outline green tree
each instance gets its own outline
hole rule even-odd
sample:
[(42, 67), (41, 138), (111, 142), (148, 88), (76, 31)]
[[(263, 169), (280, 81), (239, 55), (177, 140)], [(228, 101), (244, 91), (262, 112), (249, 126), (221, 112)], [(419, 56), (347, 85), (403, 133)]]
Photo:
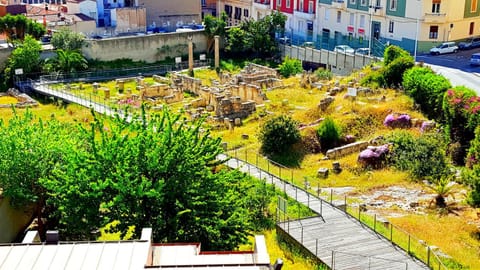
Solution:
[(227, 31), (226, 50), (235, 54), (237, 54), (246, 51), (247, 47), (249, 43), (248, 38), (245, 31), (243, 29), (236, 27), (232, 27)]
[(296, 121), (289, 117), (284, 115), (280, 115), (269, 119), (261, 127), (258, 136), (261, 143), (261, 151), (267, 155), (271, 155), (282, 154), (290, 150), (291, 146), (300, 140), (301, 136)]
[(76, 51), (81, 49), (85, 39), (85, 36), (82, 34), (74, 32), (67, 28), (61, 28), (59, 31), (55, 32), (52, 36), (51, 43), (54, 47), (54, 48), (63, 50), (68, 51)]
[(23, 40), (27, 34), (31, 35), (37, 39), (44, 35), (46, 31), (45, 27), (41, 24), (29, 19), (23, 15), (15, 15), (7, 14), (0, 18), (0, 32), (7, 34), (7, 39), (12, 41), (16, 39)]
[(63, 162), (62, 156), (67, 149), (72, 150), (76, 140), (75, 129), (67, 128), (62, 124), (52, 119), (48, 121), (43, 121), (34, 117), (30, 111), (28, 111), (22, 116), (15, 113), (13, 118), (6, 122), (0, 121), (0, 187), (3, 196), (11, 198), (11, 202), (15, 207), (24, 208), (33, 207), (39, 228), (40, 233), (44, 233), (44, 226), (42, 217), (45, 216), (47, 195), (44, 187), (39, 184), (39, 179), (50, 176), (52, 168)]
[(91, 238), (91, 233), (115, 221), (121, 222), (115, 227), (122, 232), (126, 232), (134, 225), (137, 237), (143, 227), (152, 227), (154, 240), (160, 242), (201, 242), (203, 247), (208, 250), (232, 249), (245, 242), (253, 226), (248, 209), (242, 203), (240, 188), (236, 185), (244, 185), (245, 176), (237, 171), (214, 170), (219, 163), (215, 157), (221, 152), (220, 139), (210, 137), (209, 132), (201, 129), (201, 121), (187, 122), (179, 116), (165, 110), (161, 114), (148, 117), (144, 112), (138, 120), (128, 124), (121, 116), (108, 123), (103, 121), (97, 116), (89, 129), (81, 129), (81, 133), (86, 139), (85, 147), (67, 153), (65, 157), (66, 163), (55, 167), (53, 177), (42, 179), (42, 183), (51, 195), (48, 202), (57, 210), (51, 218), (58, 220), (60, 231), (70, 239)]
[(80, 70), (88, 69), (88, 62), (78, 51), (58, 49), (56, 51), (56, 57), (52, 58), (46, 59), (46, 65), (53, 68), (55, 70), (59, 70), (68, 73)]
[(207, 52), (211, 53), (213, 49), (214, 43), (214, 38), (217, 34), (221, 38), (225, 37), (228, 17), (226, 13), (222, 12), (219, 18), (217, 18), (211, 15), (206, 15), (204, 19), (205, 30), (204, 31), (207, 36)]
[(23, 69), (23, 73), (26, 74), (38, 71), (40, 67), (40, 56), (41, 46), (34, 38), (29, 35), (27, 35), (24, 40), (24, 41), (19, 44), (13, 51), (7, 62), (4, 72), (7, 83), (11, 83), (14, 73), (15, 69)]

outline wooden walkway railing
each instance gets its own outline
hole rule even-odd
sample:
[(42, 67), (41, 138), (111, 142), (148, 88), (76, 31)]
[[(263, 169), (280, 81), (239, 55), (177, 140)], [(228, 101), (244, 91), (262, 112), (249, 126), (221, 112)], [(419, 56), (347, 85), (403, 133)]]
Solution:
[[(381, 232), (380, 228), (371, 229), (355, 217), (347, 213), (346, 200), (333, 201), (333, 197), (330, 193), (330, 202), (321, 198), (294, 184), (283, 179), (280, 175), (293, 178), (293, 172), (289, 172), (287, 168), (277, 167), (267, 162), (267, 168), (262, 169), (252, 163), (246, 162), (240, 159), (241, 155), (235, 154), (236, 158), (224, 154), (218, 158), (225, 160), (228, 166), (239, 170), (259, 179), (263, 179), (281, 189), (290, 197), (307, 206), (319, 216), (293, 220), (282, 218), (282, 214), (277, 216), (277, 227), (291, 237), (332, 269), (429, 269), (429, 266), (435, 269), (447, 269), (436, 255), (425, 245), (425, 250), (428, 255), (425, 263), (410, 255), (406, 249), (393, 243)], [(250, 153), (250, 158), (258, 165), (258, 157)], [(413, 238), (409, 238), (409, 246), (414, 246)], [(420, 259), (424, 258), (416, 254)]]

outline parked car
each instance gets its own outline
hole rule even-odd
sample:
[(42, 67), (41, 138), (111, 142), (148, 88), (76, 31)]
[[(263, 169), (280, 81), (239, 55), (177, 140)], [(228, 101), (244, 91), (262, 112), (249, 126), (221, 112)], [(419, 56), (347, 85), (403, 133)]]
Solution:
[(471, 49), (475, 48), (480, 47), (480, 37), (470, 37), (465, 41), (458, 44), (459, 49), (464, 50)]
[(475, 66), (480, 66), (480, 53), (475, 53), (471, 55), (470, 61), (470, 65)]
[(282, 37), (278, 39), (279, 44), (282, 44), (291, 45), (291, 41), (290, 38), (286, 37)]
[(368, 55), (370, 55), (370, 48), (359, 48), (355, 50), (355, 54)]
[(300, 46), (303, 47), (307, 47), (314, 48), (315, 46), (316, 45), (312, 42), (305, 42)]
[(336, 47), (335, 45), (334, 51), (337, 52), (338, 52), (346, 54), (354, 54), (355, 52), (355, 50), (349, 46), (347, 45), (337, 45)]
[(454, 43), (456, 42), (445, 42), (431, 49), (430, 50), (430, 54), (435, 55), (450, 53), (456, 53), (458, 50), (458, 46)]

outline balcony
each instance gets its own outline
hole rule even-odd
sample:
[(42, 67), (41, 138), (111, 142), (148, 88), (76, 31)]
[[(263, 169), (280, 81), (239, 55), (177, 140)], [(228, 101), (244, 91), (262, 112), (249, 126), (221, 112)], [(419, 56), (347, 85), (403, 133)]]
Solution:
[(447, 13), (425, 13), (425, 14), (423, 17), (425, 23), (444, 23), (447, 21), (446, 14)]
[(371, 11), (372, 15), (379, 16), (385, 16), (385, 8), (381, 6), (370, 6), (370, 13)]
[(306, 12), (302, 10), (294, 10), (294, 17), (301, 18), (305, 20), (312, 20), (312, 22), (315, 18), (315, 13), (312, 11)]
[(332, 0), (332, 7), (339, 9), (345, 9), (346, 7), (346, 0)]
[(270, 4), (270, 0), (254, 0), (254, 4), (267, 5), (269, 6)]

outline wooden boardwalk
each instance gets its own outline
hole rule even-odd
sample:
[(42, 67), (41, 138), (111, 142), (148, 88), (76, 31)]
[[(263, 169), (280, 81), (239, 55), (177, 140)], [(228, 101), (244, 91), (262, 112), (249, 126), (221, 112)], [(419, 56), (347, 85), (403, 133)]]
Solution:
[[(340, 209), (312, 195), (285, 182), (277, 177), (250, 164), (231, 157), (226, 163), (229, 167), (234, 168), (258, 178), (274, 184), (279, 188), (283, 190), (291, 197), (305, 205), (318, 214), (318, 216), (299, 220), (278, 223), (278, 226), (332, 269), (376, 269), (380, 270), (391, 269), (430, 269), (424, 263), (410, 256), (406, 252), (344, 212)], [(229, 158), (225, 155), (221, 155), (218, 159), (225, 160)]]

